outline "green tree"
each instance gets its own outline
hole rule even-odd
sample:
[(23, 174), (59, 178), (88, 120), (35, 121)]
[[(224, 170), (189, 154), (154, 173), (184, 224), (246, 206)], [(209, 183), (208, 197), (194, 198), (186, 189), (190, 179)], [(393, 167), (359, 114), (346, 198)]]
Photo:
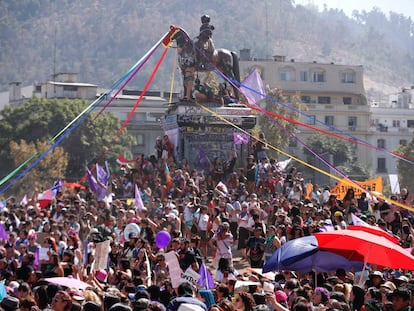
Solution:
[[(15, 193), (20, 195), (36, 188), (42, 188), (46, 184), (56, 180), (61, 179), (65, 176), (65, 172), (68, 164), (68, 155), (63, 148), (58, 146), (51, 151), (45, 158), (40, 161), (38, 165), (31, 170), (30, 174), (26, 174), (14, 187)], [(24, 140), (20, 140), (20, 142), (10, 141), (10, 154), (16, 167), (21, 163), (22, 163), (33, 154), (37, 152), (41, 153), (47, 149), (50, 145), (48, 143), (38, 140), (35, 142), (28, 143)]]
[[(258, 123), (259, 125), (253, 132), (257, 137), (259, 132), (264, 132), (266, 139), (269, 144), (278, 148), (279, 149), (284, 149), (287, 145), (289, 143), (290, 137), (289, 133), (293, 133), (296, 129), (296, 125), (290, 122), (263, 113), (258, 116)], [(267, 112), (283, 116), (289, 119), (298, 120), (299, 115), (296, 111), (300, 109), (302, 105), (296, 96), (291, 97), (291, 103), (288, 103), (287, 98), (282, 95), (282, 91), (277, 88), (267, 91), (267, 96), (270, 97), (260, 104)], [(275, 157), (277, 152), (270, 149), (268, 155)], [(281, 105), (280, 101), (292, 107), (294, 109), (288, 109), (285, 105)]]
[[(351, 150), (349, 143), (334, 137), (326, 135), (319, 134), (315, 134), (310, 136), (307, 140), (307, 144), (312, 150), (318, 154), (331, 154), (333, 157), (333, 165), (336, 166), (342, 165), (350, 162), (352, 157)], [(307, 157), (308, 162), (313, 162), (314, 155), (308, 150), (304, 147), (304, 153)]]
[[(0, 133), (2, 133), (0, 140), (0, 168), (1, 176), (8, 174), (15, 165), (9, 142), (24, 140), (29, 144), (39, 140), (48, 142), (87, 107), (85, 102), (80, 100), (52, 100), (33, 98), (27, 103), (20, 106), (10, 106), (0, 112)], [(113, 113), (103, 113), (94, 121), (93, 114), (85, 120), (62, 141), (60, 145), (68, 155), (68, 163), (64, 177), (68, 180), (78, 180), (85, 172), (85, 166), (94, 164), (104, 154), (109, 163), (115, 163), (118, 153), (129, 154), (130, 146), (135, 140), (125, 131), (113, 145), (112, 141), (120, 127), (120, 120)]]
[[(397, 167), (400, 185), (401, 185), (401, 188), (414, 189), (414, 180), (412, 177), (412, 168), (413, 164), (399, 159), (397, 162)], [(398, 148), (397, 153), (407, 157), (407, 158), (412, 160), (412, 159), (414, 152), (414, 140), (405, 146), (402, 146), (402, 145)]]
[[(308, 137), (307, 144), (317, 155), (332, 155), (333, 166), (352, 179), (359, 180), (365, 180), (369, 178), (369, 172), (368, 168), (362, 166), (358, 163), (352, 161), (352, 151), (349, 143), (343, 140), (331, 136), (320, 134), (315, 134)], [(318, 162), (314, 154), (305, 148), (302, 150), (307, 158), (307, 162), (313, 164), (318, 163)]]

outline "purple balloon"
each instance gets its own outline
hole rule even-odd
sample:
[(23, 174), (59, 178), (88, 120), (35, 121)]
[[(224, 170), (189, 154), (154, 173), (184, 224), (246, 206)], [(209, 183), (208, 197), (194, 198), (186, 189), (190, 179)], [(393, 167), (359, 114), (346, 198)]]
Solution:
[(161, 231), (159, 232), (158, 232), (155, 238), (155, 241), (158, 248), (165, 248), (170, 243), (171, 239), (171, 238), (170, 234), (166, 231)]

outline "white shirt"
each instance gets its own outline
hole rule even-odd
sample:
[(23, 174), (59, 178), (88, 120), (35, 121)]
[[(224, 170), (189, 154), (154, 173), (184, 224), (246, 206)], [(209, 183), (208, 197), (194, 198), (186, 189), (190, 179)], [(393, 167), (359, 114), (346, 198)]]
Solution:
[(196, 217), (198, 220), (198, 225), (201, 231), (207, 231), (207, 227), (209, 219), (209, 218), (208, 214), (202, 214), (204, 213), (197, 215)]

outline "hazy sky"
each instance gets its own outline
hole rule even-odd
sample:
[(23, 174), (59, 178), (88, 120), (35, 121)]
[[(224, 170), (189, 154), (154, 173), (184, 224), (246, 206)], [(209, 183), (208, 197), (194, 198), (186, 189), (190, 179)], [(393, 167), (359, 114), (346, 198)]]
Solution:
[(308, 4), (310, 3), (318, 6), (320, 11), (323, 9), (323, 5), (326, 4), (330, 8), (335, 8), (342, 9), (347, 15), (351, 16), (353, 10), (357, 10), (361, 11), (363, 10), (370, 11), (374, 6), (378, 7), (385, 13), (392, 11), (403, 14), (406, 16), (411, 16), (412, 19), (414, 19), (414, 0), (295, 0), (295, 4)]

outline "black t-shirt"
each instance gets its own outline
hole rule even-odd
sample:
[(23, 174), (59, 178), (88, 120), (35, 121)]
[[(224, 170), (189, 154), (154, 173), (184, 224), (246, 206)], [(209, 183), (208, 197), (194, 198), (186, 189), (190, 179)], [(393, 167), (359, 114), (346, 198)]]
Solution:
[(179, 259), (180, 269), (181, 267), (182, 271), (186, 271), (191, 265), (193, 263), (197, 261), (195, 253), (193, 251), (187, 250), (184, 251), (180, 250), (179, 255)]
[(262, 237), (256, 238), (258, 237), (253, 236), (249, 238), (247, 242), (247, 246), (250, 250), (250, 256), (251, 260), (257, 261), (262, 259), (264, 253), (264, 249), (265, 239)]

